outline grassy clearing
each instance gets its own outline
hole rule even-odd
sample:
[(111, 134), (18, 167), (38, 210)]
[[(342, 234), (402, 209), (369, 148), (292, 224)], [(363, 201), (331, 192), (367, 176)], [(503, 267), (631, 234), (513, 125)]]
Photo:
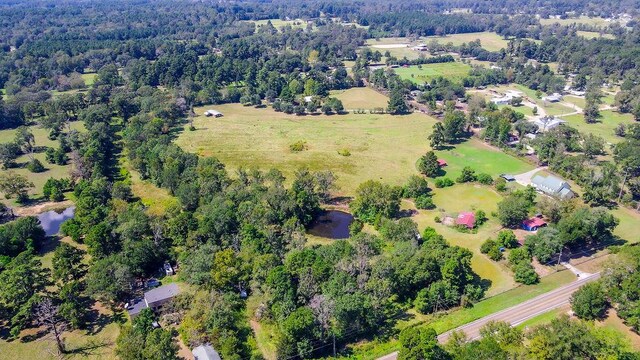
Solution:
[(567, 121), (569, 125), (584, 133), (589, 133), (603, 137), (607, 141), (611, 143), (618, 143), (622, 138), (617, 137), (614, 132), (615, 128), (621, 123), (626, 124), (631, 124), (635, 122), (631, 114), (623, 114), (610, 110), (605, 110), (600, 112), (602, 116), (599, 122), (592, 124), (587, 124), (584, 120), (584, 115), (580, 114), (571, 115), (562, 117), (562, 119)]
[[(34, 154), (34, 158), (38, 159), (44, 166), (47, 170), (40, 173), (33, 173), (25, 167), (30, 160), (27, 155), (20, 156), (16, 161), (18, 167), (9, 170), (27, 177), (35, 186), (29, 193), (31, 197), (40, 197), (42, 194), (42, 188), (44, 184), (50, 177), (57, 178), (63, 178), (69, 176), (70, 163), (63, 166), (46, 163), (44, 152)], [(34, 135), (36, 147), (42, 147), (44, 146), (57, 148), (59, 144), (56, 140), (51, 140), (48, 138), (49, 130), (35, 126), (31, 126), (31, 130)], [(14, 141), (16, 129), (0, 130), (0, 143), (5, 143)], [(86, 131), (82, 122), (71, 122), (71, 128), (80, 131)], [(6, 204), (15, 205), (14, 199), (6, 200), (3, 196), (0, 200)]]
[(442, 44), (450, 43), (457, 46), (477, 40), (480, 40), (482, 47), (489, 51), (498, 51), (503, 48), (506, 48), (508, 44), (508, 40), (494, 32), (480, 32), (476, 33), (455, 34), (444, 36), (431, 36), (422, 38), (423, 41), (429, 42), (434, 40)]
[(91, 87), (93, 84), (97, 75), (96, 73), (84, 73), (80, 76), (84, 79), (86, 86)]
[(603, 38), (610, 39), (615, 39), (615, 36), (611, 34), (602, 33), (590, 31), (577, 31), (577, 35), (589, 39)]
[(306, 20), (298, 19), (292, 20), (270, 19), (265, 20), (250, 21), (256, 25), (256, 29), (261, 26), (266, 25), (270, 21), (275, 28), (279, 31), (286, 26), (290, 26), (293, 28), (306, 28), (307, 24)]
[(524, 114), (526, 116), (533, 116), (533, 110), (531, 107), (525, 106), (518, 106), (516, 107), (508, 105), (498, 105), (498, 109), (502, 109), (503, 108), (508, 107), (512, 109), (517, 112)]
[(594, 17), (580, 16), (579, 18), (557, 19), (559, 18), (540, 19), (540, 23), (543, 25), (550, 25), (556, 23), (565, 26), (575, 24), (584, 24), (598, 26), (607, 26), (611, 23), (605, 20), (607, 19), (598, 17)]
[(561, 315), (567, 313), (569, 306), (558, 308), (529, 319), (522, 323), (516, 326), (518, 328), (522, 330), (535, 326), (547, 324), (551, 322), (551, 320), (558, 318)]
[(620, 220), (619, 224), (614, 231), (614, 235), (616, 235), (630, 243), (636, 243), (640, 242), (640, 234), (638, 231), (638, 224), (640, 224), (640, 213), (636, 212), (636, 211), (621, 207), (617, 208), (618, 209), (611, 210), (611, 213)]
[[(433, 210), (420, 210), (412, 218), (418, 225), (421, 231), (427, 226), (435, 228), (442, 235), (453, 245), (461, 246), (470, 250), (474, 253), (471, 263), (474, 270), (481, 277), (491, 282), (490, 294), (495, 294), (509, 289), (515, 286), (511, 272), (504, 264), (492, 261), (480, 252), (480, 246), (487, 238), (496, 237), (501, 226), (495, 219), (491, 219), (480, 227), (476, 233), (463, 233), (453, 228), (435, 222), (435, 216), (450, 215), (454, 216), (463, 211), (472, 211), (483, 210), (488, 215), (497, 210), (497, 203), (502, 200), (502, 196), (489, 187), (472, 184), (457, 184), (448, 188), (434, 189), (433, 201), (437, 208)], [(403, 207), (412, 208), (410, 204), (404, 202)]]
[(385, 38), (369, 39), (366, 41), (367, 45), (374, 47), (374, 48), (379, 45), (403, 44), (409, 45), (411, 42), (408, 38), (404, 37), (387, 37)]
[(441, 76), (454, 81), (459, 81), (466, 76), (467, 76), (471, 68), (469, 65), (458, 62), (451, 62), (447, 63), (425, 64), (424, 65), (418, 66), (401, 67), (393, 70), (403, 79), (408, 79), (415, 83), (419, 83), (428, 82), (434, 78)]
[(150, 182), (145, 180), (142, 180), (137, 172), (131, 170), (131, 188), (134, 195), (139, 198), (142, 203), (147, 207), (147, 214), (154, 216), (160, 216), (164, 214), (167, 208), (173, 205), (177, 205), (179, 203), (177, 199), (169, 194), (167, 190), (156, 186)]
[[(64, 355), (64, 359), (96, 359), (106, 360), (117, 359), (115, 352), (115, 341), (119, 333), (119, 325), (114, 322), (110, 321), (103, 325), (95, 325), (95, 333), (81, 330), (77, 330), (70, 332), (65, 332), (63, 335), (66, 347), (71, 353)], [(49, 338), (42, 338), (37, 340), (26, 342), (19, 340), (8, 342), (4, 340), (0, 340), (0, 352), (5, 359), (33, 359), (37, 357), (39, 360), (60, 359), (56, 354), (54, 340)]]
[(586, 107), (586, 101), (584, 97), (580, 97), (568, 95), (567, 95), (563, 97), (563, 101), (567, 102), (576, 106), (583, 109)]
[(362, 88), (354, 88), (346, 90), (331, 91), (331, 96), (335, 97), (341, 100), (346, 110), (361, 109), (369, 110), (378, 107), (386, 108), (388, 100), (388, 97), (368, 87)]
[[(341, 194), (351, 195), (359, 184), (369, 179), (376, 179), (394, 185), (402, 185), (408, 176), (416, 173), (415, 162), (428, 148), (427, 138), (436, 120), (421, 114), (401, 116), (362, 114), (295, 116), (276, 112), (269, 108), (257, 109), (236, 104), (228, 104), (214, 107), (225, 115), (220, 118), (208, 118), (201, 115), (208, 107), (194, 109), (201, 116), (196, 117), (194, 123), (196, 131), (185, 130), (176, 141), (183, 149), (204, 156), (214, 156), (221, 160), (231, 172), (240, 167), (254, 167), (266, 170), (273, 168), (280, 169), (289, 179), (296, 170), (305, 167), (313, 171), (332, 170), (338, 177), (337, 183)], [(294, 153), (290, 151), (289, 145), (298, 141), (305, 141), (308, 147), (305, 151)], [(343, 156), (337, 153), (343, 149), (349, 150), (351, 156)]]
[(458, 177), (465, 166), (469, 166), (477, 171), (475, 173), (486, 173), (494, 177), (504, 173), (517, 174), (532, 170), (534, 166), (520, 159), (493, 148), (484, 143), (479, 140), (473, 138), (460, 144), (449, 150), (436, 151), (439, 158), (446, 160), (448, 164), (444, 169), (446, 172), (445, 176), (454, 180)]

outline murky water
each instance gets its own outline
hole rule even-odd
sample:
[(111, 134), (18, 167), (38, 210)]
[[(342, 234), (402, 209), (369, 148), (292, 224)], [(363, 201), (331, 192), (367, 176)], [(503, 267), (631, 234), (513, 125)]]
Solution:
[(349, 238), (349, 226), (354, 219), (352, 215), (342, 211), (332, 210), (325, 212), (314, 221), (308, 231), (312, 235), (333, 239), (344, 239)]
[(37, 216), (47, 236), (51, 236), (56, 235), (59, 231), (62, 223), (66, 220), (70, 219), (74, 217), (75, 207), (70, 207), (63, 210), (55, 210), (49, 211), (42, 213)]

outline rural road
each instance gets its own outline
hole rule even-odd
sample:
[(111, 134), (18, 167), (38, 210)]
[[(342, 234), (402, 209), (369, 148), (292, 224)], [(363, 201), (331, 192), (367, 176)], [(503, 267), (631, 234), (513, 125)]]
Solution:
[[(514, 306), (479, 319), (439, 335), (438, 339), (440, 343), (445, 343), (453, 331), (462, 331), (467, 334), (469, 340), (473, 340), (480, 337), (479, 330), (490, 321), (502, 321), (510, 323), (513, 327), (527, 320), (567, 304), (572, 294), (583, 285), (589, 282), (596, 280), (600, 277), (600, 272), (586, 277), (582, 278), (569, 284)], [(399, 352), (395, 352), (379, 358), (376, 360), (396, 360)]]

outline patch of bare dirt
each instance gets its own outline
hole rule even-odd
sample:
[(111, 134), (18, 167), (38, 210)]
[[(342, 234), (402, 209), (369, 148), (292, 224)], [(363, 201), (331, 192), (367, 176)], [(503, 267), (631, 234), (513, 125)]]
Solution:
[(52, 210), (65, 209), (73, 205), (73, 202), (70, 200), (66, 200), (61, 202), (45, 202), (30, 206), (18, 207), (13, 209), (14, 214), (18, 216), (35, 216), (41, 213)]

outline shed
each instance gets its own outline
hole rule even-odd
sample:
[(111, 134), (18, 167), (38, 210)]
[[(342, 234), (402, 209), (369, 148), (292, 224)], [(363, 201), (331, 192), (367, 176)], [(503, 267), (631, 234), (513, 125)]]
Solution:
[(174, 275), (175, 273), (173, 268), (170, 263), (166, 262), (168, 263), (164, 263), (163, 268), (164, 271), (167, 276)]
[(447, 160), (441, 159), (437, 159), (438, 166), (440, 167), (444, 167), (448, 165), (446, 161)]
[(212, 117), (210, 116), (217, 117), (222, 117), (223, 115), (222, 113), (216, 110), (210, 109), (206, 111), (205, 111), (204, 115), (208, 117)]
[(473, 229), (475, 226), (475, 214), (472, 212), (463, 212), (458, 215), (458, 216), (456, 220), (456, 224), (465, 226), (469, 229)]
[(531, 231), (536, 231), (541, 227), (543, 227), (547, 225), (547, 224), (542, 218), (538, 217), (533, 217), (531, 218), (526, 220), (522, 222), (522, 227), (524, 230)]
[(205, 344), (197, 347), (192, 350), (193, 355), (195, 360), (221, 360), (220, 356), (214, 348), (209, 344)]

